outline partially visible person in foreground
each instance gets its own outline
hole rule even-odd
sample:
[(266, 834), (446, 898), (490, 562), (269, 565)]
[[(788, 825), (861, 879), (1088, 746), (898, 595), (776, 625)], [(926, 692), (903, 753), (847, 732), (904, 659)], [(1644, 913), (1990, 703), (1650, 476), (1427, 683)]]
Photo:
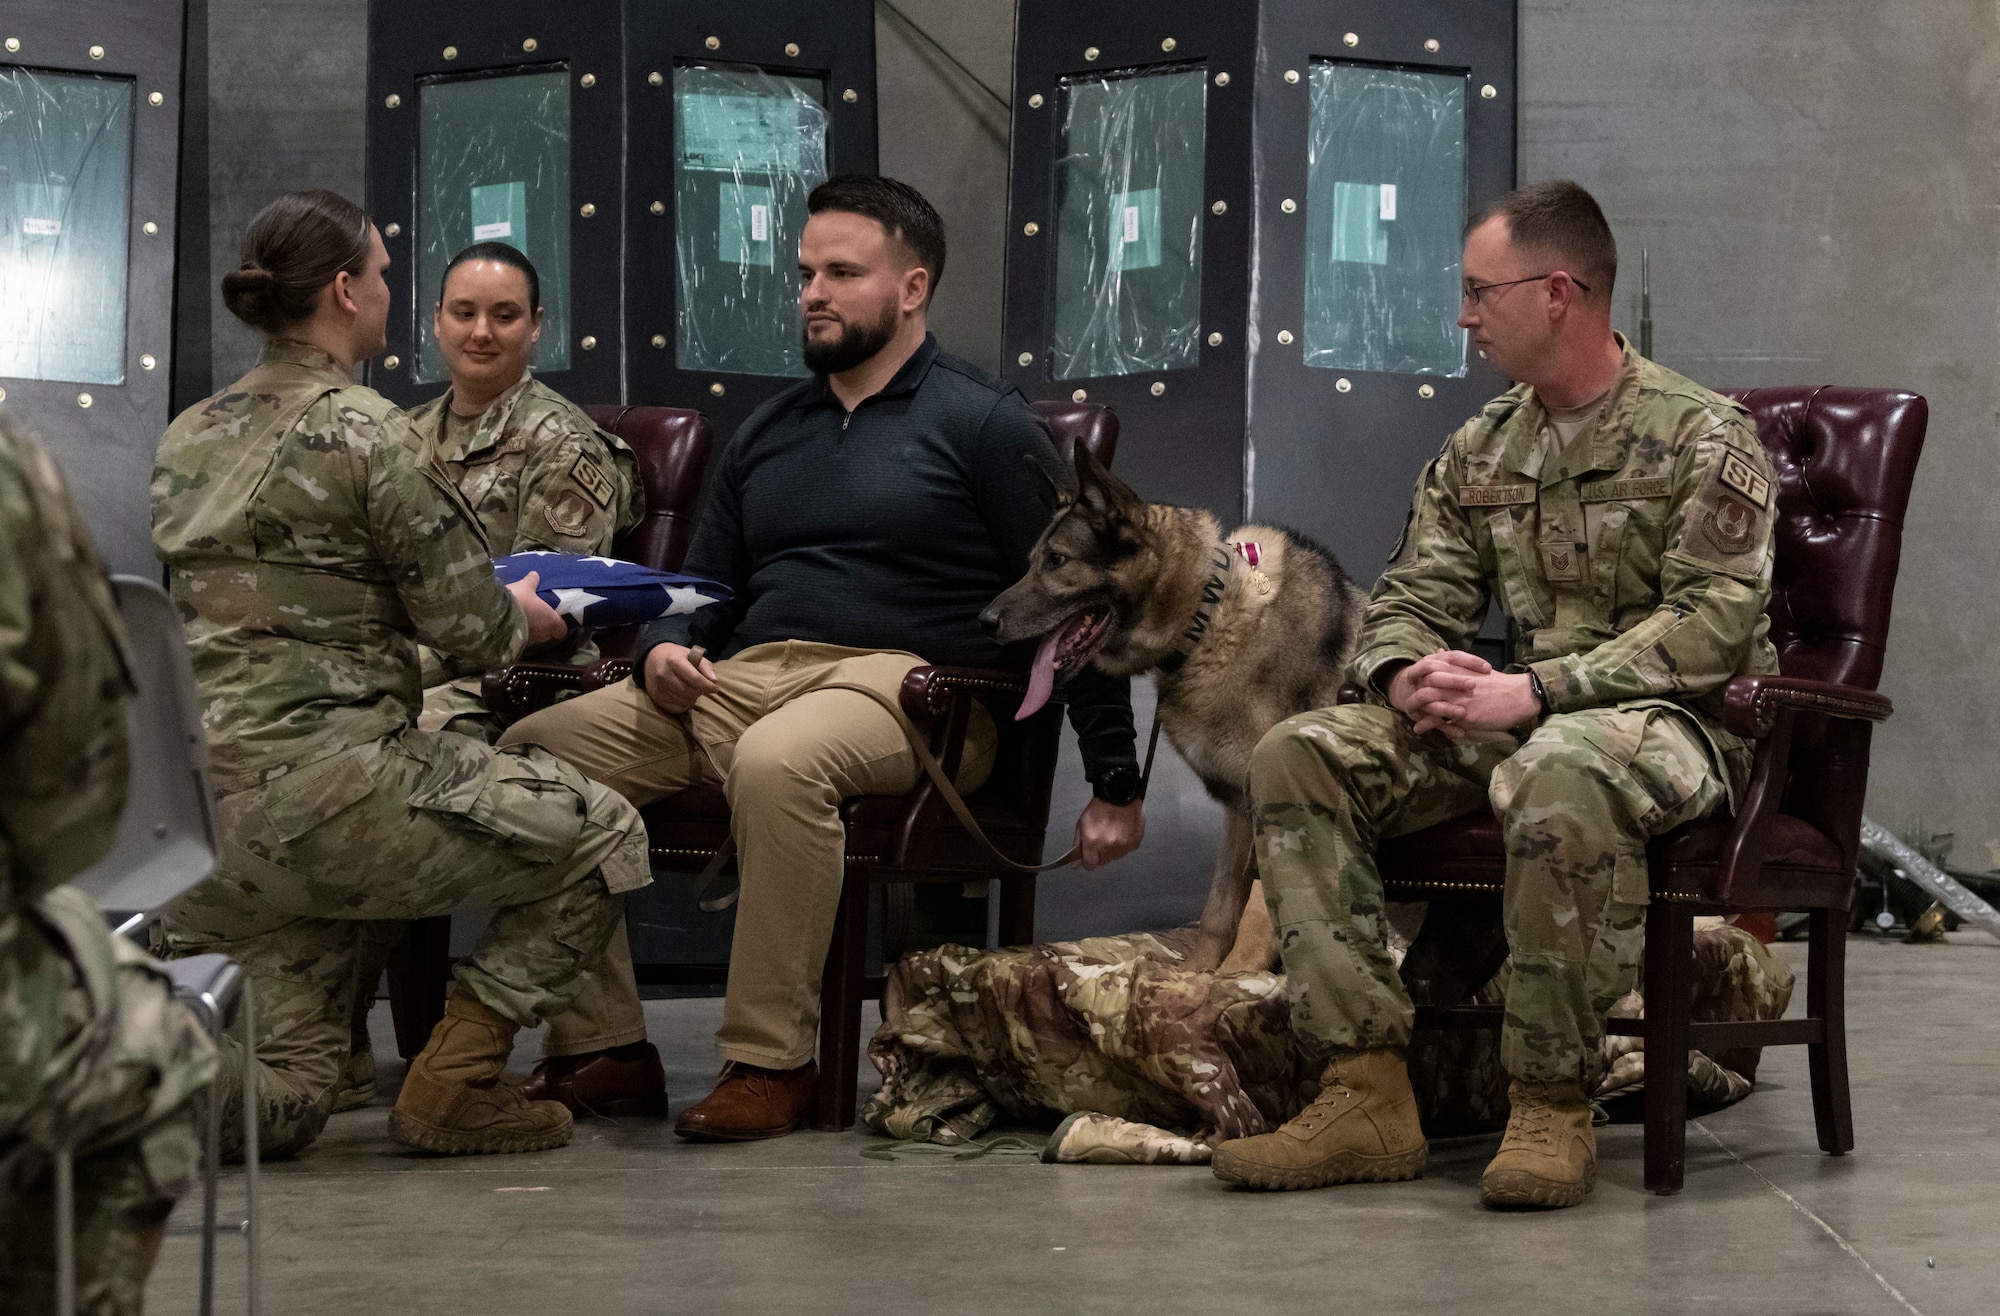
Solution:
[(56, 1310), (53, 1154), (66, 1148), (74, 1157), (77, 1311), (95, 1316), (136, 1316), (172, 1207), (195, 1173), (199, 1147), (189, 1100), (215, 1073), (215, 1050), (148, 955), (108, 931), (103, 914), (86, 895), (65, 883), (108, 853), (126, 800), (129, 759), (124, 706), (132, 691), (121, 628), (102, 568), (57, 467), (40, 445), (0, 421), (0, 782), (0, 1041), (0, 1312), (43, 1313)]

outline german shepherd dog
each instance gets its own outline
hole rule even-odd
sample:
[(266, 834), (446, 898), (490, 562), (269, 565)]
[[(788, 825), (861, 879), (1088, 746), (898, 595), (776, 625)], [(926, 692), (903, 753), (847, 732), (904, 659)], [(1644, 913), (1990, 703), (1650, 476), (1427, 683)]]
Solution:
[(1028, 692), (1017, 717), (1028, 717), (1048, 701), (1056, 684), (1090, 663), (1113, 675), (1155, 674), (1158, 721), (1167, 738), (1225, 810), (1225, 828), (1193, 952), (1179, 967), (1196, 972), (1257, 970), (1272, 963), (1276, 942), (1261, 897), (1253, 901), (1253, 827), (1248, 790), (1251, 750), (1283, 718), (1334, 704), (1369, 602), (1328, 550), (1301, 533), (1251, 524), (1223, 537), (1218, 520), (1205, 510), (1146, 503), (1079, 446), (1075, 449), (1075, 490), (1059, 489), (1056, 513), (1033, 551), (1027, 575), (997, 597), (980, 618), (1002, 643), (1039, 641)]

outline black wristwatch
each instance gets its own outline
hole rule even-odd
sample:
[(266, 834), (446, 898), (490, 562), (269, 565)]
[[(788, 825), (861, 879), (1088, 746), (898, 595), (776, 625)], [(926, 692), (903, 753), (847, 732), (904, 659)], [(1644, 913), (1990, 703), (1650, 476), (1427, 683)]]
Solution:
[(1542, 715), (1547, 715), (1551, 710), (1545, 687), (1538, 673), (1531, 668), (1526, 673), (1530, 682), (1531, 692), (1537, 701)]
[(1139, 770), (1135, 767), (1119, 767), (1110, 770), (1092, 784), (1095, 797), (1111, 805), (1121, 807), (1129, 805), (1139, 798), (1142, 783)]

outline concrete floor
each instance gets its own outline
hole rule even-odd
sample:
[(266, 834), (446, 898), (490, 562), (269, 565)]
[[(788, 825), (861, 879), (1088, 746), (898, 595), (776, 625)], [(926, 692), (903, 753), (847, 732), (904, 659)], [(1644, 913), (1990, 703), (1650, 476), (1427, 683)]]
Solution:
[[(1767, 1051), (1758, 1092), (1690, 1128), (1687, 1190), (1670, 1199), (1640, 1191), (1640, 1129), (1624, 1124), (1601, 1132), (1599, 1189), (1584, 1208), (1542, 1216), (1498, 1215), (1477, 1206), (1476, 1181), (1496, 1138), (1434, 1143), (1428, 1177), (1416, 1183), (1270, 1195), (1229, 1192), (1203, 1168), (1044, 1167), (1028, 1154), (863, 1156), (884, 1141), (871, 1133), (807, 1134), (745, 1147), (680, 1144), (666, 1122), (581, 1122), (570, 1148), (540, 1155), (442, 1160), (404, 1155), (385, 1139), (383, 1107), (336, 1116), (316, 1149), (264, 1173), (265, 1312), (297, 1316), (382, 1311), (440, 1313), (866, 1312), (1533, 1313), (1993, 1313), (2000, 1296), (2000, 943), (1962, 932), (1944, 946), (1911, 947), (1858, 936), (1850, 945), (1850, 1033), (1858, 1151), (1836, 1160), (1816, 1150), (1802, 1047)], [(713, 1073), (707, 1042), (719, 1001), (650, 1001), (652, 1033), (666, 1055), (675, 1106), (705, 1092)], [(150, 1290), (154, 1316), (195, 1311), (196, 1239), (171, 1238)], [(241, 1310), (240, 1244), (223, 1241), (219, 1311)], [(387, 1018), (375, 1032), (386, 1056)]]

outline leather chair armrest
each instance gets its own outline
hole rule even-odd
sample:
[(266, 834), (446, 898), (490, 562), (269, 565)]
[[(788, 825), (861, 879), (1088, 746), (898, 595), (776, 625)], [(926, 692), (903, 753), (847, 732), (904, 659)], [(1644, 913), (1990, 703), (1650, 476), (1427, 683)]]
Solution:
[[(1010, 716), (1026, 692), (1026, 677), (1008, 670), (961, 667), (923, 666), (909, 671), (898, 696), (904, 714), (914, 722), (931, 724), (931, 749), (947, 776), (957, 777), (976, 699), (988, 700), (996, 717)], [(888, 859), (891, 868), (919, 867), (930, 854), (948, 809), (927, 777), (911, 793), (895, 830), (896, 840)]]
[(517, 663), (500, 671), (487, 673), (481, 680), (481, 696), (486, 705), (506, 723), (511, 724), (564, 698), (594, 688), (589, 682), (593, 669), (565, 664)]
[(905, 714), (914, 721), (930, 720), (945, 716), (958, 699), (976, 697), (994, 701), (996, 713), (1004, 711), (1010, 715), (1025, 695), (1027, 688), (1026, 678), (1018, 673), (1001, 669), (935, 666), (913, 668), (906, 676), (900, 691), (900, 702)]
[(1878, 722), (1884, 721), (1893, 713), (1893, 702), (1878, 692), (1834, 683), (1779, 675), (1747, 675), (1732, 679), (1725, 688), (1723, 722), (1728, 731), (1747, 738), (1764, 739), (1776, 729), (1781, 710), (1818, 713), (1837, 717)]

